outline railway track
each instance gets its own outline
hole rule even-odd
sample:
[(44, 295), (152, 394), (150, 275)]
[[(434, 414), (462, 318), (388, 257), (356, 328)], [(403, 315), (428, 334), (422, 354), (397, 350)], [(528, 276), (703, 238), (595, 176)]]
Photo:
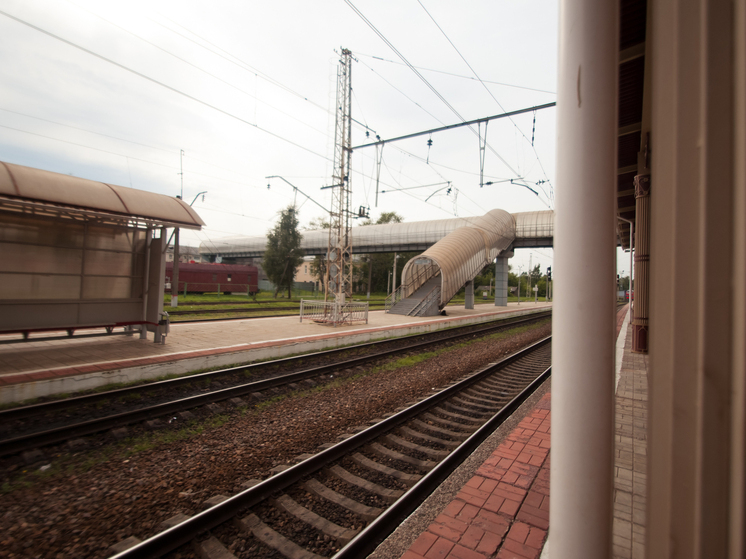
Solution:
[(235, 557), (229, 550), (250, 548), (250, 556), (258, 559), (283, 556), (289, 559), (318, 559), (325, 556), (343, 559), (365, 557), (392, 531), (550, 375), (551, 347), (549, 337), (513, 355), (478, 371), (401, 411), (372, 425), (281, 472), (262, 481), (231, 497), (215, 496), (220, 503), (190, 518), (176, 516), (175, 525), (117, 555), (115, 559), (161, 557), (190, 543), (201, 557)]
[[(0, 457), (13, 455), (146, 421), (155, 421), (160, 418), (228, 401), (235, 406), (248, 405), (244, 398), (259, 399), (269, 390), (295, 390), (304, 384), (311, 386), (338, 371), (353, 371), (357, 368), (404, 353), (421, 351), (435, 344), (447, 344), (548, 318), (552, 313), (538, 313), (528, 318), (508, 319), (485, 325), (456, 328), (448, 331), (363, 344), (306, 355), (207, 372), (168, 380), (0, 411)], [(308, 359), (322, 360), (326, 362), (307, 367)], [(247, 376), (264, 378), (247, 382)]]

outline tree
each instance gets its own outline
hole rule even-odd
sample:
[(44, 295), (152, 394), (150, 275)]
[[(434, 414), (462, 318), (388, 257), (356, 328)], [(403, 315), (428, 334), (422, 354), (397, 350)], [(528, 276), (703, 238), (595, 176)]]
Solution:
[[(310, 271), (312, 275), (319, 279), (322, 291), (326, 292), (326, 255), (316, 255), (310, 266)], [(305, 230), (327, 230), (331, 228), (331, 224), (327, 219), (318, 217), (311, 220)]]
[(274, 228), (268, 232), (267, 238), (268, 240), (264, 255), (263, 264), (264, 269), (269, 279), (275, 286), (274, 296), (277, 297), (278, 292), (282, 289), (287, 289), (288, 298), (291, 298), (291, 291), (295, 277), (296, 270), (303, 260), (303, 251), (299, 248), (302, 237), (298, 227), (299, 224), (295, 207), (290, 206), (280, 212), (280, 218)]
[[(366, 281), (370, 272), (371, 282), (371, 291), (376, 292), (385, 292), (389, 283), (389, 272), (393, 270), (394, 253), (377, 253), (368, 255), (367, 261), (360, 266), (360, 277)], [(395, 212), (383, 212), (378, 219), (374, 222), (367, 220), (361, 224), (362, 226), (375, 225), (394, 223), (401, 223), (404, 218)], [(397, 286), (401, 284), (401, 273), (407, 261), (418, 254), (416, 251), (409, 253), (398, 253), (397, 274)]]

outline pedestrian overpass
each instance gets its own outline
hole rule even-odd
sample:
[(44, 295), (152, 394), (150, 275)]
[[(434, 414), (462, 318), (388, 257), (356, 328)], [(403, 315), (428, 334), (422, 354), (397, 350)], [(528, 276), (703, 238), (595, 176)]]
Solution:
[[(466, 307), (473, 308), (474, 296), (473, 280), (486, 265), (496, 262), (496, 306), (507, 306), (508, 258), (512, 257), (514, 248), (553, 246), (553, 210), (512, 214), (495, 208), (483, 216), (429, 221), (361, 226), (351, 228), (353, 252), (358, 254), (424, 251), (419, 256), (410, 260), (402, 271), (402, 284), (387, 301), (387, 310), (392, 313), (425, 316), (437, 314), (463, 286), (467, 287)], [(202, 243), (199, 248), (200, 255), (213, 261), (218, 256), (224, 259), (235, 259), (261, 257), (266, 247), (266, 237), (237, 237)], [(328, 230), (304, 231), (301, 247), (307, 255), (325, 255), (328, 244)]]

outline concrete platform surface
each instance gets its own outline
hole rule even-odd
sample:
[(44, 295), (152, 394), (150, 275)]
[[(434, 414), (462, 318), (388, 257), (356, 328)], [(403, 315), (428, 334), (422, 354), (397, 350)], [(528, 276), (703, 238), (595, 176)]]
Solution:
[[(0, 345), (0, 403), (17, 402), (52, 394), (73, 392), (110, 384), (182, 374), (194, 371), (286, 356), (299, 353), (434, 330), (544, 310), (552, 307), (548, 302), (531, 303), (523, 302), (497, 308), (492, 304), (481, 304), (470, 310), (460, 307), (447, 307), (447, 316), (415, 317), (388, 314), (383, 311), (370, 311), (368, 323), (333, 327), (299, 320), (298, 316), (233, 320), (173, 325), (164, 345), (138, 339), (138, 333), (131, 336), (117, 335), (91, 338), (45, 339), (61, 333), (35, 337), (30, 341)], [(12, 336), (0, 336), (0, 340), (12, 340)]]

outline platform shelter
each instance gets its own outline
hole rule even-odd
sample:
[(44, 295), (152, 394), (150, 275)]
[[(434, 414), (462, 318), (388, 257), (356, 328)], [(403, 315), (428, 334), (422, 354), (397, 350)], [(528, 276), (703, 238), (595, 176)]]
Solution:
[(76, 330), (103, 326), (111, 333), (117, 326), (131, 332), (139, 329), (141, 338), (153, 331), (156, 343), (162, 341), (168, 327), (163, 314), (163, 292), (165, 269), (166, 227), (198, 229), (205, 224), (189, 205), (177, 198), (22, 166), (0, 161), (0, 333), (19, 332), (26, 337), (38, 331), (61, 330), (72, 336)]

